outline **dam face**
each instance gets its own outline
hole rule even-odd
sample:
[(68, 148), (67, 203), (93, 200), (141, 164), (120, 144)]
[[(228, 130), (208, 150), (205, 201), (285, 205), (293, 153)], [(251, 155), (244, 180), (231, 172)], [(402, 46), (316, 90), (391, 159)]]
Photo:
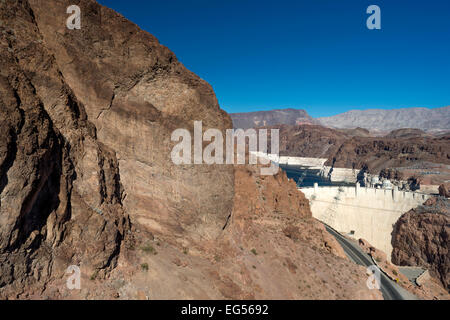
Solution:
[(394, 190), (367, 188), (361, 188), (357, 183), (355, 187), (318, 187), (317, 184), (312, 188), (299, 188), (310, 201), (311, 210), (314, 217), (319, 220), (327, 224), (339, 232), (348, 234), (355, 239), (363, 238), (376, 248), (385, 252), (389, 261), (390, 261), (392, 250), (391, 242), (393, 227), (401, 215), (414, 208), (424, 203), (430, 196), (423, 194)]

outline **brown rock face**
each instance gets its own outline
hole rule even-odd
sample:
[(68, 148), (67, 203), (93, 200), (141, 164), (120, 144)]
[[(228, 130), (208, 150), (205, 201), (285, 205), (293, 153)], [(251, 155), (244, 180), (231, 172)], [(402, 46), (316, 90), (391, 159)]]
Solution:
[[(183, 67), (168, 49), (160, 45), (156, 39), (116, 13), (90, 0), (76, 1), (82, 12), (82, 30), (69, 30), (66, 26), (68, 0), (7, 0), (0, 3), (0, 130), (3, 138), (0, 142), (0, 298), (99, 298), (103, 299), (246, 298), (326, 298), (335, 299), (381, 298), (380, 292), (367, 290), (365, 270), (348, 261), (337, 243), (311, 215), (308, 202), (283, 173), (268, 177), (258, 176), (258, 168), (247, 166), (203, 165), (173, 165), (170, 155), (172, 148), (171, 133), (177, 128), (192, 130), (193, 120), (203, 120), (203, 128), (231, 129), (230, 117), (220, 109), (211, 86)], [(67, 290), (65, 270), (72, 265), (80, 266), (82, 275), (82, 290)]]
[(228, 116), (220, 110), (211, 87), (182, 66), (168, 49), (160, 45), (154, 37), (142, 31), (119, 15), (93, 1), (81, 1), (84, 29), (70, 31), (65, 25), (67, 1), (5, 1), (0, 3), (1, 27), (0, 44), (2, 68), (0, 82), (2, 140), (0, 144), (1, 209), (0, 247), (1, 261), (0, 286), (9, 285), (16, 279), (28, 277), (33, 281), (50, 280), (50, 273), (61, 276), (69, 265), (84, 265), (86, 274), (96, 274), (115, 265), (125, 234), (130, 231), (127, 211), (138, 222), (147, 225), (149, 230), (179, 237), (190, 230), (198, 237), (214, 236), (221, 230), (231, 212), (233, 195), (233, 169), (225, 166), (174, 166), (170, 160), (170, 134), (175, 128), (192, 127), (192, 120), (201, 119), (205, 127), (226, 128), (232, 126)]
[(450, 269), (449, 239), (450, 233), (450, 205), (448, 200), (440, 199), (433, 199), (426, 202), (424, 206), (412, 210), (403, 215), (397, 222), (394, 228), (392, 240), (393, 247), (392, 258), (392, 262), (398, 265), (421, 266), (430, 270), (430, 274), (441, 280), (440, 281), (449, 292), (450, 288), (450, 279), (449, 275)]
[(348, 168), (362, 168), (366, 166), (371, 172), (377, 172), (382, 169), (391, 167), (407, 167), (424, 161), (448, 164), (450, 163), (450, 146), (447, 140), (436, 138), (425, 138), (421, 137), (411, 138), (366, 138), (356, 137), (347, 140), (340, 146), (338, 151), (333, 157), (334, 166)]
[(58, 69), (54, 58), (42, 44), (42, 37), (35, 23), (32, 9), (26, 1), (5, 1), (0, 4), (0, 17), (2, 22), (0, 40), (0, 56), (2, 68), (0, 72), (0, 129), (4, 138), (0, 142), (0, 278), (1, 295), (21, 294), (25, 288), (32, 292), (34, 283), (48, 281), (53, 278), (62, 276), (69, 265), (83, 265), (86, 271), (101, 275), (115, 266), (119, 252), (129, 226), (128, 218), (121, 207), (122, 189), (119, 177), (118, 162), (115, 153), (97, 140), (94, 126), (87, 119), (84, 107), (66, 84)]
[[(64, 78), (77, 97), (85, 106), (87, 116), (96, 127), (98, 141), (116, 151), (121, 173), (121, 182), (124, 187), (123, 204), (127, 211), (138, 221), (149, 226), (155, 232), (176, 233), (180, 238), (187, 229), (203, 236), (216, 236), (223, 226), (231, 211), (233, 192), (233, 169), (228, 166), (176, 166), (171, 162), (170, 153), (172, 148), (171, 133), (178, 128), (192, 128), (194, 120), (203, 120), (203, 129), (212, 128), (224, 129), (232, 127), (230, 118), (220, 108), (211, 86), (184, 67), (170, 50), (159, 44), (156, 38), (140, 29), (115, 12), (90, 0), (79, 1), (79, 6), (83, 14), (83, 26), (81, 30), (67, 30), (65, 23), (53, 18), (65, 12), (69, 2), (60, 0), (46, 4), (42, 1), (30, 0), (37, 24), (47, 46), (53, 53)], [(189, 212), (181, 215), (180, 211)]]
[(450, 196), (450, 183), (444, 183), (439, 186), (439, 195), (444, 197), (449, 198)]

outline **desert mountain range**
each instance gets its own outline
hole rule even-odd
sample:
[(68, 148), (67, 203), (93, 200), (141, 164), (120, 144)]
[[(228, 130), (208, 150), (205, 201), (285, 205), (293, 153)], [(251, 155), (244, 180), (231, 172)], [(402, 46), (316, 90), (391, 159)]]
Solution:
[(450, 106), (446, 107), (432, 109), (424, 108), (410, 108), (386, 110), (381, 109), (359, 110), (353, 110), (333, 116), (327, 117), (313, 118), (309, 116), (305, 110), (299, 109), (289, 109), (242, 113), (238, 113), (230, 114), (235, 128), (245, 128), (288, 124), (286, 125), (305, 124), (317, 124), (336, 129), (347, 129), (364, 128), (375, 133), (387, 133), (393, 130), (405, 128), (414, 128), (433, 133), (450, 132)]
[(338, 128), (351, 128), (360, 127), (375, 131), (379, 131), (384, 132), (402, 128), (414, 128), (432, 132), (441, 132), (450, 131), (450, 106), (432, 109), (424, 108), (410, 108), (386, 110), (379, 109), (363, 110), (352, 110), (344, 113), (329, 117), (324, 117), (316, 119), (323, 125)]

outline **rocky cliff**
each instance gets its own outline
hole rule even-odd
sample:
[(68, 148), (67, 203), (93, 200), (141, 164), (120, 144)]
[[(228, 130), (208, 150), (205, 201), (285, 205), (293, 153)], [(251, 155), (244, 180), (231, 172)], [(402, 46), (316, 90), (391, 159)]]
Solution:
[(62, 275), (69, 265), (82, 265), (87, 274), (101, 275), (103, 271), (114, 266), (126, 236), (131, 233), (129, 215), (137, 222), (147, 225), (152, 231), (172, 234), (175, 238), (194, 230), (197, 237), (216, 236), (225, 224), (232, 208), (234, 171), (228, 167), (177, 167), (170, 162), (170, 132), (176, 128), (192, 126), (191, 119), (201, 118), (205, 126), (220, 128), (231, 127), (231, 121), (219, 107), (211, 87), (183, 67), (168, 49), (160, 45), (157, 40), (114, 12), (91, 1), (81, 1), (84, 29), (68, 30), (65, 23), (68, 1), (7, 1), (1, 3), (1, 110), (2, 132), (6, 139), (1, 140), (1, 213), (0, 248), (2, 264), (1, 281), (2, 286), (16, 282), (48, 280)]
[(403, 138), (386, 138), (374, 137), (370, 138), (360, 137), (354, 137), (345, 141), (339, 148), (332, 160), (336, 167), (356, 168), (360, 169), (366, 167), (372, 172), (378, 172), (382, 169), (386, 168), (407, 167), (423, 162), (450, 164), (450, 145), (448, 140), (440, 138), (411, 137)]
[[(0, 130), (4, 138), (0, 142), (0, 298), (39, 298), (160, 299), (169, 298), (338, 298), (343, 299), (380, 298), (379, 292), (367, 290), (365, 270), (348, 261), (337, 244), (311, 216), (308, 202), (283, 173), (265, 178), (257, 175), (257, 169), (249, 166), (236, 167), (221, 165), (174, 165), (170, 159), (172, 131), (178, 128), (192, 130), (193, 120), (203, 120), (203, 129), (216, 128), (222, 131), (232, 126), (229, 116), (220, 109), (211, 86), (186, 69), (170, 50), (159, 44), (155, 38), (118, 14), (92, 0), (76, 1), (82, 12), (81, 29), (69, 30), (66, 26), (68, 0), (8, 0), (0, 2)], [(66, 286), (66, 268), (73, 264), (81, 269), (81, 289), (70, 290)]]
[(62, 276), (69, 265), (82, 264), (87, 272), (103, 275), (116, 266), (118, 255), (130, 229), (129, 219), (123, 208), (123, 190), (120, 178), (118, 160), (114, 151), (98, 140), (95, 126), (89, 121), (83, 105), (68, 85), (58, 67), (54, 57), (43, 44), (43, 39), (29, 3), (25, 1), (3, 1), (0, 5), (0, 57), (1, 61), (0, 82), (0, 126), (3, 138), (0, 142), (0, 285), (5, 293), (19, 295), (39, 282), (41, 290), (50, 279)]
[(450, 226), (450, 205), (449, 201), (441, 198), (433, 198), (428, 200), (423, 206), (411, 210), (402, 216), (397, 222), (394, 227), (392, 239), (393, 250), (392, 255), (392, 262), (398, 265), (419, 266), (429, 269), (431, 275), (439, 279), (446, 290), (450, 292), (450, 259), (449, 248)]

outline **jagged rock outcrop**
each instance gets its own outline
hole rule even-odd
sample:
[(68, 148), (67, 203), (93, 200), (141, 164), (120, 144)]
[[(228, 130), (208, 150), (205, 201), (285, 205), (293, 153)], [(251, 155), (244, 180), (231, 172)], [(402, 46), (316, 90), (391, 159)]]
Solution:
[[(273, 177), (256, 176), (257, 168), (245, 166), (235, 168), (230, 165), (174, 165), (169, 154), (175, 143), (171, 141), (171, 133), (179, 127), (192, 131), (193, 120), (203, 120), (203, 129), (216, 128), (222, 131), (232, 126), (229, 116), (220, 109), (211, 86), (186, 69), (170, 50), (159, 44), (155, 38), (118, 14), (92, 0), (76, 1), (82, 12), (82, 30), (69, 30), (66, 26), (68, 0), (8, 0), (0, 2), (0, 130), (4, 138), (0, 142), (0, 298), (102, 299), (171, 298), (333, 298), (343, 299), (380, 298), (380, 292), (367, 290), (365, 270), (345, 259), (342, 250), (336, 242), (311, 215), (307, 201), (282, 172)], [(67, 289), (65, 271), (70, 264), (80, 266), (82, 289)]]
[(0, 296), (20, 295), (26, 290), (30, 292), (42, 290), (47, 282), (63, 275), (68, 265), (82, 265), (87, 272), (102, 275), (115, 266), (121, 246), (130, 227), (128, 217), (123, 210), (121, 200), (121, 187), (118, 163), (115, 153), (97, 140), (95, 127), (87, 119), (84, 107), (69, 88), (58, 69), (54, 58), (42, 43), (42, 37), (35, 22), (32, 9), (26, 1), (3, 1), (0, 5), (0, 56), (2, 68), (0, 75), (0, 129), (4, 138), (0, 142), (0, 280)]
[[(192, 128), (194, 120), (202, 120), (204, 129), (211, 128), (223, 129), (232, 127), (231, 121), (226, 113), (220, 109), (211, 86), (183, 66), (172, 52), (158, 43), (157, 39), (113, 11), (90, 0), (79, 1), (83, 17), (81, 30), (70, 30), (60, 21), (53, 18), (65, 11), (69, 1), (52, 1), (50, 6), (44, 1), (30, 0), (38, 27), (48, 48), (52, 51), (65, 80), (79, 100), (85, 105), (87, 116), (96, 127), (98, 140), (116, 152), (121, 172), (121, 182), (124, 186), (123, 205), (133, 218), (150, 227), (154, 232), (173, 233), (181, 238), (187, 229), (205, 237), (215, 237), (223, 226), (231, 210), (233, 194), (233, 169), (228, 166), (174, 165), (170, 160), (170, 154), (173, 144), (170, 139), (173, 131), (178, 128)], [(148, 212), (159, 212), (152, 215)]]
[(431, 198), (422, 206), (411, 210), (402, 216), (397, 222), (394, 227), (392, 239), (393, 250), (392, 253), (392, 262), (398, 265), (420, 266), (428, 269), (432, 275), (440, 280), (446, 290), (450, 292), (450, 259), (449, 248), (450, 226), (450, 204), (448, 200), (443, 199)]

